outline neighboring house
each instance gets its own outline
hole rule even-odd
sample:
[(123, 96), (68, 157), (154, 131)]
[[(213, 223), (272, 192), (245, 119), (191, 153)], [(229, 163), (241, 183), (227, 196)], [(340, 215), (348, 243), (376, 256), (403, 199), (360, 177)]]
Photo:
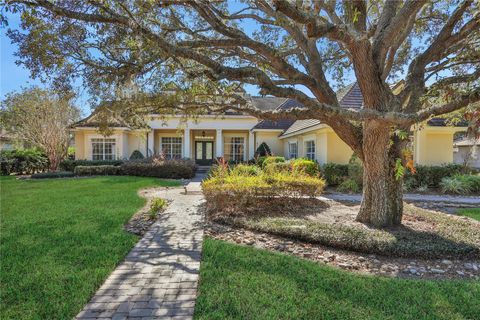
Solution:
[[(167, 158), (191, 158), (201, 165), (208, 165), (217, 157), (223, 157), (227, 160), (238, 161), (245, 161), (253, 158), (256, 149), (263, 141), (269, 146), (273, 154), (293, 158), (305, 157), (316, 160), (321, 164), (328, 163), (347, 163), (352, 155), (352, 151), (329, 126), (317, 120), (304, 120), (292, 121), (288, 120), (274, 121), (261, 120), (248, 115), (232, 113), (227, 113), (220, 116), (206, 115), (194, 120), (182, 121), (182, 116), (171, 116), (149, 115), (147, 119), (149, 130), (132, 130), (124, 122), (117, 120), (111, 124), (114, 133), (108, 137), (102, 136), (97, 130), (98, 124), (94, 114), (74, 124), (76, 155), (76, 159), (128, 159), (135, 149), (146, 155), (163, 153)], [(453, 136), (456, 131), (466, 131), (461, 127), (447, 127), (442, 119), (433, 119), (426, 125), (416, 128), (412, 134), (415, 162), (419, 164), (440, 164), (453, 162)], [(271, 97), (248, 97), (254, 105), (260, 110), (272, 110), (302, 106), (292, 99)], [(363, 100), (358, 84), (352, 84), (337, 94), (341, 105), (346, 108), (362, 108)]]
[(454, 163), (466, 165), (476, 168), (480, 168), (480, 139), (468, 138), (464, 138), (454, 142), (453, 146), (454, 154), (453, 153)]

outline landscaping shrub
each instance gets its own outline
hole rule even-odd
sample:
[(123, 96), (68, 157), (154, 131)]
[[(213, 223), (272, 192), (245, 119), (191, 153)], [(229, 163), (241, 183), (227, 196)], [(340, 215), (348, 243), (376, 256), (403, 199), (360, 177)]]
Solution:
[(349, 178), (345, 180), (339, 185), (338, 186), (336, 190), (340, 192), (354, 193), (358, 193), (361, 191), (361, 187), (356, 180), (352, 178)]
[(155, 219), (157, 214), (161, 211), (165, 209), (168, 204), (168, 203), (165, 199), (159, 198), (155, 198), (150, 202), (149, 218), (153, 220), (154, 219)]
[(74, 174), (77, 176), (81, 176), (102, 175), (117, 175), (121, 174), (121, 171), (119, 166), (109, 165), (101, 165), (97, 166), (76, 166), (74, 170)]
[(17, 150), (5, 150), (0, 152), (0, 171), (2, 175), (19, 174), (30, 174), (47, 170), (49, 166), (49, 162), (47, 156), (42, 152), (36, 149), (19, 149)]
[(261, 174), (261, 169), (257, 166), (253, 165), (239, 164), (232, 168), (233, 173), (235, 174), (247, 176), (257, 176)]
[(348, 165), (344, 164), (328, 163), (321, 168), (322, 175), (323, 177), (326, 181), (329, 186), (336, 186), (338, 185), (345, 180), (348, 175)]
[(188, 179), (194, 177), (197, 168), (195, 162), (191, 160), (170, 160), (152, 161), (147, 159), (144, 161), (131, 161), (123, 163), (120, 167), (123, 175), (153, 177), (175, 179)]
[(306, 159), (294, 159), (290, 161), (290, 165), (292, 169), (293, 172), (303, 173), (312, 176), (318, 176), (320, 173), (320, 167), (318, 163), (312, 160)]
[(267, 156), (265, 157), (258, 157), (257, 160), (257, 165), (263, 168), (264, 167), (269, 164), (272, 163), (280, 163), (285, 162), (285, 158), (284, 157), (272, 156)]
[(138, 160), (143, 159), (145, 158), (143, 154), (138, 150), (134, 150), (131, 155), (129, 159), (132, 160)]
[(45, 172), (32, 174), (31, 177), (33, 179), (37, 179), (56, 178), (61, 178), (74, 177), (74, 173), (73, 172), (65, 171), (58, 171), (54, 172)]
[(292, 168), (290, 163), (288, 162), (271, 162), (273, 163), (268, 163), (263, 169), (264, 172), (269, 174), (273, 174), (279, 172), (289, 173), (292, 172)]
[(419, 165), (415, 166), (416, 172), (412, 174), (408, 169), (406, 172), (404, 177), (404, 181), (409, 180), (409, 187), (413, 189), (423, 186), (427, 186), (431, 188), (438, 188), (443, 178), (450, 177), (460, 174), (470, 172), (463, 172), (466, 170), (464, 166), (457, 164), (445, 164), (447, 165), (437, 166)]
[(120, 160), (65, 160), (60, 163), (60, 168), (65, 171), (74, 171), (75, 167), (80, 166), (93, 166), (110, 165), (117, 166), (121, 165), (124, 161)]
[(202, 182), (202, 186), (207, 202), (207, 206), (213, 210), (231, 214), (238, 213), (249, 206), (267, 200), (272, 203), (276, 201), (287, 201), (291, 202), (304, 197), (314, 197), (319, 195), (323, 190), (325, 184), (324, 180), (318, 177), (314, 177), (301, 173), (293, 173), (288, 170), (273, 170), (272, 168), (278, 165), (286, 165), (283, 163), (271, 163), (262, 171), (256, 172), (256, 175), (252, 175), (251, 169), (237, 169), (227, 170), (223, 167), (219, 166), (211, 172), (210, 177)]
[(456, 175), (452, 177), (446, 177), (441, 180), (440, 185), (441, 189), (443, 193), (466, 194), (472, 193), (476, 194), (480, 194), (480, 176), (468, 175)]
[(258, 157), (263, 157), (270, 156), (271, 154), (271, 150), (268, 145), (264, 142), (262, 142), (257, 149), (255, 153), (255, 156)]

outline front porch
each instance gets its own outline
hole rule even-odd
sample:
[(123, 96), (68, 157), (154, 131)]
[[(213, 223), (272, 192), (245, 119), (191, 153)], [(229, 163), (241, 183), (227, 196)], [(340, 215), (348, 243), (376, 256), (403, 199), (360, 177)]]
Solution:
[(254, 134), (249, 130), (229, 130), (204, 128), (200, 129), (187, 129), (178, 130), (174, 129), (154, 129), (148, 133), (148, 142), (147, 147), (149, 155), (153, 154), (157, 155), (162, 154), (166, 157), (172, 159), (189, 158), (195, 160), (198, 165), (211, 165), (215, 158), (222, 157), (227, 161), (243, 162), (253, 158), (255, 149), (254, 146)]

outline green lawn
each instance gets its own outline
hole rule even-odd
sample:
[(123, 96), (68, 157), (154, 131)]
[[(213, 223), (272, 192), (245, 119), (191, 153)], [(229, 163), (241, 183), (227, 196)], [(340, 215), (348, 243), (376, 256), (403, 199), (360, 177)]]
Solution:
[(480, 221), (480, 208), (469, 208), (467, 209), (459, 209), (457, 213), (458, 214), (463, 216), (467, 216), (469, 217)]
[(203, 260), (201, 265), (199, 294), (195, 311), (195, 319), (477, 319), (480, 314), (480, 282), (468, 281), (431, 281), (407, 280), (357, 275), (290, 256), (264, 251), (206, 238), (203, 248)]
[(137, 196), (137, 190), (143, 187), (178, 184), (171, 181), (163, 181), (153, 178), (117, 177), (84, 178), (80, 179), (16, 180), (12, 177), (2, 177), (0, 181), (1, 185), (0, 273), (1, 293), (0, 319), (71, 319), (85, 304), (109, 274), (128, 252), (139, 238), (122, 230), (123, 224), (144, 204), (144, 200)]

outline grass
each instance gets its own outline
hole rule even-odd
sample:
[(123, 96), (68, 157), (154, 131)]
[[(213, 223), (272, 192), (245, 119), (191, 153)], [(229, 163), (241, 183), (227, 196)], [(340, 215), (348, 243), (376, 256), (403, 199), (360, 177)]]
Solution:
[[(335, 223), (284, 216), (260, 216), (226, 217), (219, 218), (217, 221), (253, 230), (302, 240), (307, 242), (318, 243), (338, 248), (367, 253), (374, 253), (386, 256), (397, 256), (409, 258), (419, 257), (428, 258), (462, 258), (471, 257), (478, 258), (480, 254), (480, 232), (477, 232), (479, 224), (473, 221), (466, 221), (457, 217), (433, 212), (412, 206), (406, 205), (404, 220), (409, 220), (409, 224), (405, 223), (402, 227), (391, 229), (380, 229), (366, 228), (362, 225), (339, 223)], [(415, 226), (423, 224), (432, 229), (416, 229), (411, 227), (412, 223)]]
[(459, 209), (457, 213), (458, 214), (460, 215), (469, 217), (476, 220), (480, 221), (480, 208), (466, 208), (464, 209)]
[(294, 257), (227, 243), (207, 238), (203, 246), (203, 260), (201, 265), (199, 294), (195, 309), (195, 319), (388, 319), (476, 319), (480, 313), (480, 281), (435, 281), (409, 280), (358, 275)]
[(178, 185), (173, 181), (164, 181), (153, 178), (119, 177), (109, 177), (70, 179), (17, 180), (12, 177), (1, 177), (1, 194), (0, 264), (1, 302), (0, 319), (70, 319), (76, 315), (106, 278), (137, 241), (137, 237), (124, 231), (122, 227), (138, 209), (144, 205), (144, 200), (137, 196), (137, 189), (152, 186)]

